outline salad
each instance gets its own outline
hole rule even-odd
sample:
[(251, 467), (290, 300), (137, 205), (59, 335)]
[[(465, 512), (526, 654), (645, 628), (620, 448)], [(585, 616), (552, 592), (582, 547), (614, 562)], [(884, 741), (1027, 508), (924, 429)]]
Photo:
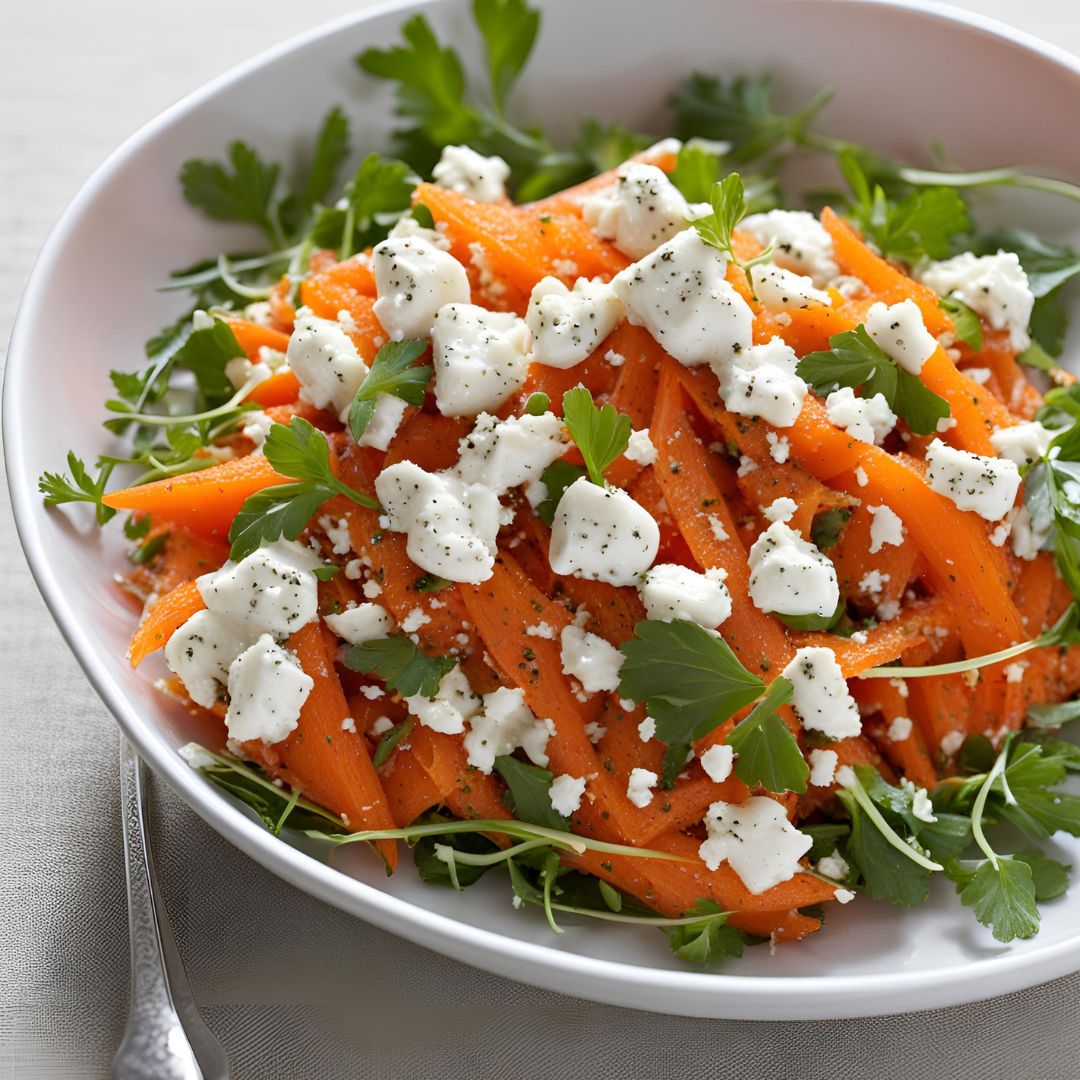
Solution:
[[(1080, 256), (1020, 229), (982, 232), (969, 205), (972, 189), (1014, 185), (1077, 200), (1080, 188), (1010, 168), (964, 173), (910, 168), (818, 130), (826, 93), (793, 114), (773, 109), (770, 79), (691, 76), (673, 94), (673, 137), (657, 138), (587, 119), (569, 150), (513, 123), (506, 104), (539, 32), (539, 15), (522, 0), (474, 0), (488, 63), (488, 94), (472, 97), (460, 58), (416, 15), (396, 45), (364, 51), (359, 68), (397, 86), (396, 156), (367, 155), (338, 198), (337, 178), (351, 152), (347, 113), (331, 109), (298, 176), (237, 140), (222, 160), (189, 160), (179, 177), (188, 202), (215, 220), (249, 223), (265, 247), (220, 255), (176, 273), (164, 288), (189, 297), (186, 312), (147, 343), (143, 367), (111, 373), (110, 454), (40, 478), (47, 504), (90, 503), (101, 526), (122, 512), (132, 565), (120, 584), (143, 607), (129, 649), (133, 667), (160, 650), (169, 673), (159, 686), (198, 716), (206, 737), (181, 752), (192, 767), (248, 805), (272, 831), (300, 830), (334, 847), (363, 841), (392, 873), (407, 849), (424, 881), (457, 889), (500, 878), (514, 907), (540, 909), (555, 933), (583, 918), (660, 927), (684, 961), (711, 964), (757, 941), (798, 942), (851, 902), (918, 906), (937, 877), (999, 942), (1035, 935), (1040, 905), (1065, 893), (1070, 868), (1054, 857), (1053, 834), (1080, 835), (1080, 800), (1061, 786), (1080, 754), (1057, 730), (1080, 715), (1080, 387), (1057, 365), (1067, 322), (1061, 294)], [(837, 190), (785, 194), (779, 168), (810, 154), (835, 158)]]

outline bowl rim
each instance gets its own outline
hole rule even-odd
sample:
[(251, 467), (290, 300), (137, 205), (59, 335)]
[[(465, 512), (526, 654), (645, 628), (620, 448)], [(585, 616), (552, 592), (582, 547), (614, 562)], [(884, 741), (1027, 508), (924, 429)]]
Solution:
[[(1040, 983), (1080, 968), (1080, 935), (1037, 949), (996, 956), (946, 970), (899, 971), (889, 974), (782, 976), (671, 970), (592, 957), (513, 937), (461, 921), (390, 894), (323, 863), (268, 833), (191, 769), (127, 700), (122, 688), (95, 664), (89, 645), (92, 628), (79, 625), (67, 603), (59, 576), (40, 545), (36, 480), (25, 472), (19, 405), (33, 379), (27, 328), (41, 316), (44, 297), (69, 235), (87, 209), (139, 148), (238, 80), (324, 38), (395, 11), (425, 6), (417, 0), (388, 1), (329, 20), (260, 52), (225, 71), (158, 114), (120, 143), (90, 175), (52, 227), (28, 277), (13, 324), (3, 384), (2, 423), (7, 477), (16, 529), (34, 581), (61, 633), (97, 693), (144, 759), (202, 819), (242, 852), (303, 891), (393, 933), (467, 963), (522, 982), (603, 1002), (683, 1015), (756, 1019), (844, 1018), (918, 1011), (983, 999)], [(816, 0), (818, 4), (899, 10), (955, 24), (1018, 46), (1080, 78), (1080, 59), (1061, 48), (994, 19), (932, 0)], [(449, 0), (427, 0), (427, 7)]]

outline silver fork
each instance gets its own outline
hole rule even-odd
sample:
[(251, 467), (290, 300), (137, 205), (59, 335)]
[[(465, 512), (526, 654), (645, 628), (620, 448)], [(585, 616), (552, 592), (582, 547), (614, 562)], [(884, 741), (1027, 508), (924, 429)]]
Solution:
[(225, 1051), (198, 1013), (162, 899), (151, 856), (150, 840), (146, 822), (146, 767), (132, 746), (121, 736), (120, 756), (122, 809), (129, 916), (131, 967), (130, 1007), (124, 1037), (113, 1061), (112, 1080), (228, 1080), (229, 1072)]

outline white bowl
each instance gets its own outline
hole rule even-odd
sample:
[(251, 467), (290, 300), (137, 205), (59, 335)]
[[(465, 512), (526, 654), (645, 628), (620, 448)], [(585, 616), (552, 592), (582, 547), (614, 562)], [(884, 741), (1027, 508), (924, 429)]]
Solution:
[[(367, 148), (382, 148), (391, 123), (389, 90), (361, 76), (352, 59), (364, 46), (395, 40), (406, 15), (428, 9), (438, 29), (473, 55), (476, 41), (465, 0), (389, 5), (318, 29), (244, 64), (172, 108), (127, 141), (92, 177), (67, 210), (41, 254), (18, 315), (3, 394), (9, 480), (20, 534), (40, 590), (90, 680), (144, 757), (204, 819), (245, 852), (299, 887), (388, 930), (499, 974), (601, 1001), (686, 1015), (771, 1019), (857, 1016), (938, 1007), (1003, 993), (1080, 968), (1080, 896), (1047, 905), (1042, 931), (1032, 942), (998, 946), (943, 887), (924, 908), (908, 912), (863, 900), (831, 912), (827, 928), (799, 946), (754, 949), (716, 974), (686, 969), (671, 957), (659, 932), (576, 925), (556, 939), (535, 914), (515, 912), (506, 886), (489, 880), (461, 895), (422, 885), (407, 865), (389, 882), (364, 851), (337, 852), (333, 868), (275, 838), (183, 764), (174, 750), (191, 736), (190, 719), (152, 690), (153, 668), (134, 674), (123, 659), (134, 616), (110, 581), (123, 559), (120, 544), (74, 516), (43, 510), (35, 485), (41, 470), (60, 468), (69, 445), (89, 458), (106, 444), (100, 424), (109, 368), (137, 366), (143, 340), (174, 313), (176, 302), (152, 290), (172, 269), (252, 238), (206, 221), (183, 203), (175, 176), (183, 159), (218, 154), (234, 136), (250, 140), (273, 157), (290, 158), (330, 103), (345, 103)], [(1064, 178), (1080, 179), (1080, 141), (1063, 137), (1080, 105), (1080, 67), (1072, 57), (1004, 27), (932, 4), (813, 0), (666, 0), (662, 10), (641, 0), (540, 0), (545, 16), (540, 45), (516, 98), (523, 110), (565, 136), (582, 111), (663, 133), (664, 101), (679, 79), (695, 69), (727, 75), (776, 71), (785, 99), (796, 104), (830, 81), (838, 92), (825, 117), (831, 131), (918, 162), (935, 137), (967, 168), (1020, 161)], [(1004, 204), (1015, 219), (1038, 225), (1077, 219), (1070, 204), (1009, 198)]]

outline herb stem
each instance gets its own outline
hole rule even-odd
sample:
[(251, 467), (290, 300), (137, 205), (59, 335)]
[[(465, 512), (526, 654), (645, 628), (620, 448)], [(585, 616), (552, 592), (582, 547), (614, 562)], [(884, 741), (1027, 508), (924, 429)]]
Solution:
[(270, 295), (271, 287), (267, 286), (262, 288), (246, 285), (234, 276), (226, 255), (223, 253), (218, 255), (217, 266), (220, 278), (229, 289), (246, 299), (254, 301), (266, 299)]
[(871, 799), (852, 768), (849, 778), (844, 781), (845, 789), (870, 819), (888, 844), (924, 869), (931, 871), (940, 871), (944, 869), (942, 865), (921, 854), (904, 841), (889, 825)]
[(145, 426), (171, 427), (183, 424), (199, 423), (210, 420), (220, 419), (241, 406), (248, 393), (261, 381), (253, 375), (240, 387), (228, 401), (213, 409), (201, 413), (182, 415), (160, 414), (118, 411), (117, 419), (136, 423)]
[(995, 871), (999, 870), (998, 856), (987, 840), (982, 825), (982, 818), (991, 789), (995, 781), (1004, 774), (1011, 740), (1006, 740), (991, 769), (986, 775), (977, 793), (972, 809), (971, 816), (972, 836), (978, 846), (988, 858)]

